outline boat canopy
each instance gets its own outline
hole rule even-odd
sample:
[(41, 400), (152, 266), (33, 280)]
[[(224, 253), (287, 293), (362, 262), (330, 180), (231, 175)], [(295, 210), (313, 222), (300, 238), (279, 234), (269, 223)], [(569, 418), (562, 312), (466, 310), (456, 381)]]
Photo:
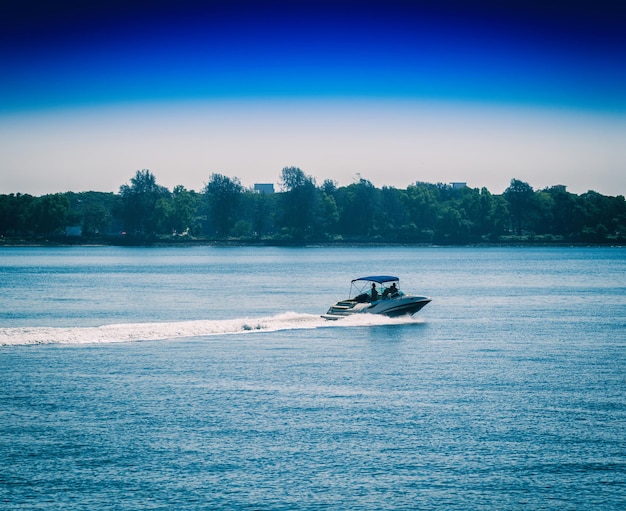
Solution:
[(361, 281), (367, 281), (374, 282), (379, 284), (383, 284), (389, 282), (398, 282), (400, 278), (393, 276), (386, 276), (374, 276), (362, 277), (352, 280), (352, 282)]

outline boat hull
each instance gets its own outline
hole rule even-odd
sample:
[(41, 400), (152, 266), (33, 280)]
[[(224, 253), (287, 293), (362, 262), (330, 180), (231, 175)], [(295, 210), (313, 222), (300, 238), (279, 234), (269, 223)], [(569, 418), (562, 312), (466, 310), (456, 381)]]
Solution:
[(379, 300), (372, 303), (361, 303), (354, 300), (347, 300), (341, 301), (330, 307), (326, 314), (322, 315), (323, 319), (334, 320), (349, 316), (356, 314), (374, 314), (383, 315), (389, 317), (396, 317), (415, 314), (419, 311), (431, 301), (429, 297), (415, 296), (406, 296), (388, 299)]

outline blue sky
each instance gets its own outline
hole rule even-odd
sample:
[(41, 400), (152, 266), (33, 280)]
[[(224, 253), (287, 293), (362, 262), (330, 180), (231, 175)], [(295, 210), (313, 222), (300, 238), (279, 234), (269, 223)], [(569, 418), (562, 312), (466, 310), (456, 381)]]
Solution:
[(359, 175), (379, 185), (404, 187), (415, 181), (443, 182), (462, 181), (500, 193), (512, 178), (524, 179), (537, 188), (562, 183), (578, 194), (590, 189), (613, 195), (626, 193), (626, 101), (626, 7), (601, 0), (593, 2), (399, 1), (272, 2), (150, 1), (69, 2), (61, 0), (0, 8), (0, 193), (45, 193), (70, 190), (115, 191), (139, 169), (150, 168), (164, 186), (184, 185), (198, 191), (214, 171), (241, 179), (244, 184), (276, 182), (283, 166), (296, 165), (321, 182), (328, 178), (347, 185)]

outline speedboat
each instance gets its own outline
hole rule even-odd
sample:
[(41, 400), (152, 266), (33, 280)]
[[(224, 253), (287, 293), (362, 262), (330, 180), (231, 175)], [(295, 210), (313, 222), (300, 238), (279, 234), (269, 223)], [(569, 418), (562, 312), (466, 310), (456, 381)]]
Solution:
[(399, 277), (382, 275), (362, 277), (352, 280), (348, 299), (340, 300), (329, 308), (326, 314), (322, 315), (324, 319), (335, 320), (348, 316), (361, 313), (378, 314), (393, 317), (415, 314), (431, 301), (430, 297), (409, 295), (401, 291), (399, 287)]

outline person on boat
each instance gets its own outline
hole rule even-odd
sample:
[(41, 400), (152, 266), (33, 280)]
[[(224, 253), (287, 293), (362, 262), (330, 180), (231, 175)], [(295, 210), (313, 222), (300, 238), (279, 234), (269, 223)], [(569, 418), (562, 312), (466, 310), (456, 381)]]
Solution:
[(395, 282), (394, 282), (389, 289), (389, 294), (392, 298), (393, 297), (399, 294), (397, 293), (399, 292)]
[(398, 290), (396, 286), (396, 285), (395, 281), (389, 288), (385, 288), (383, 292), (383, 298), (392, 297), (396, 296), (398, 294)]
[(371, 299), (372, 301), (376, 301), (378, 298), (378, 292), (376, 288), (376, 284), (374, 283), (372, 283), (371, 294)]

